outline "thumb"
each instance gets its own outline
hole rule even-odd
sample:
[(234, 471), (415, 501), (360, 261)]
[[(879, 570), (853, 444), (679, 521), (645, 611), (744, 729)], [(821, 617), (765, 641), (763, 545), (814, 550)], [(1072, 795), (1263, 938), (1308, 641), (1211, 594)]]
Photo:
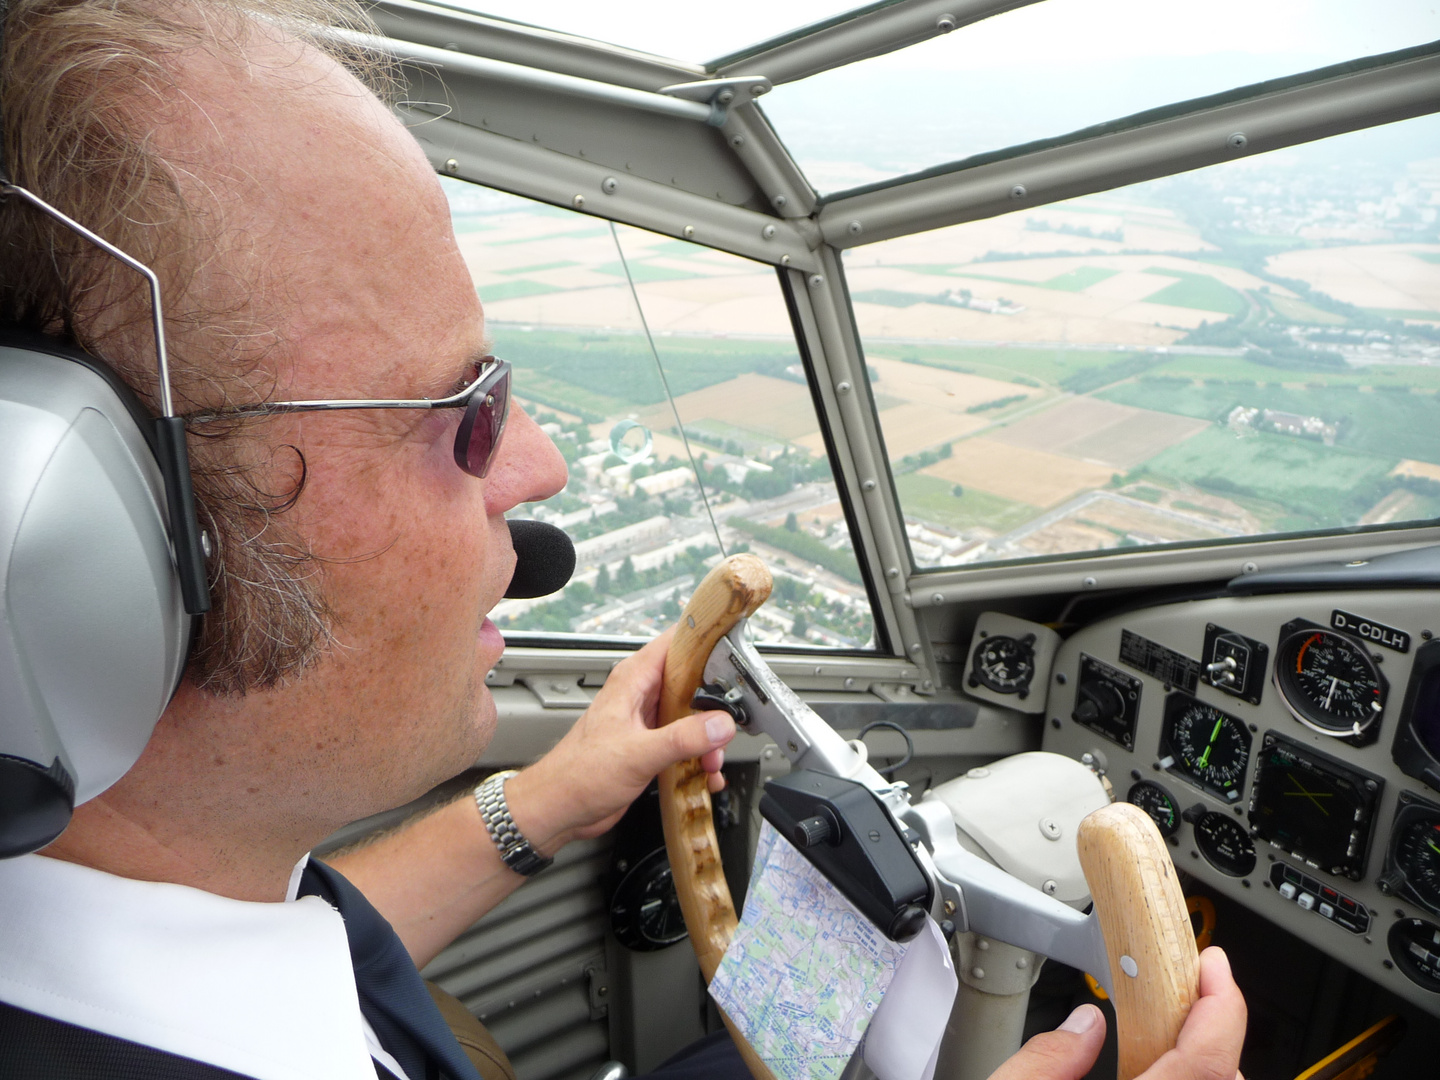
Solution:
[(1094, 1064), (1104, 1041), (1105, 1025), (1103, 1014), (1096, 1006), (1087, 1004), (1079, 1007), (1054, 1031), (1035, 1036), (991, 1075), (990, 1080), (1081, 1080)]
[(644, 765), (651, 776), (667, 766), (686, 759), (697, 758), (727, 745), (735, 735), (736, 726), (732, 718), (724, 711), (706, 711), (678, 719), (671, 723), (647, 733), (651, 735)]

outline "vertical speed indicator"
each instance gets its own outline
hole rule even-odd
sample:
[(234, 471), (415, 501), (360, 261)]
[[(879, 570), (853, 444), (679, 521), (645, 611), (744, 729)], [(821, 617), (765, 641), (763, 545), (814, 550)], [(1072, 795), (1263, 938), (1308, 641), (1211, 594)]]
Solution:
[(1175, 691), (1166, 698), (1161, 741), (1162, 766), (1201, 788), (1229, 802), (1236, 802), (1241, 796), (1250, 753), (1251, 739), (1245, 723), (1236, 717), (1186, 694)]

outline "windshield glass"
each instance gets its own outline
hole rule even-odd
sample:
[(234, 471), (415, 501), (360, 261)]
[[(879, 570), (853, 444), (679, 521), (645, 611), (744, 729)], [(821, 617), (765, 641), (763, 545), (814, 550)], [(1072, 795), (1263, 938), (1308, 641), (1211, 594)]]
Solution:
[(725, 553), (760, 552), (776, 576), (775, 594), (750, 623), (759, 643), (852, 649), (871, 646), (874, 631), (870, 605), (777, 277), (770, 266), (443, 177), (458, 239), (481, 297), (495, 352), (513, 362), (516, 399), (554, 439), (569, 464), (566, 489), (544, 503), (523, 505), (510, 516), (539, 518), (562, 528), (576, 542), (577, 568), (571, 583), (556, 596), (501, 602), (493, 616), (502, 630), (588, 637), (650, 637), (674, 621), (702, 574)]
[(1390, 0), (1378, 5), (1343, 0), (1215, 0), (1202, 4), (1157, 3), (1153, 0), (1048, 0), (967, 26), (927, 42), (781, 86), (766, 97), (762, 107), (813, 185), (825, 193), (888, 179), (973, 155), (1056, 136), (1142, 111), (1362, 57), (1418, 45), (1440, 38), (1440, 8), (1431, 0)]
[(847, 251), (846, 275), (915, 562), (922, 568), (1149, 545), (1430, 520), (1440, 514), (1440, 155), (1440, 118), (1427, 117), (1070, 201)]

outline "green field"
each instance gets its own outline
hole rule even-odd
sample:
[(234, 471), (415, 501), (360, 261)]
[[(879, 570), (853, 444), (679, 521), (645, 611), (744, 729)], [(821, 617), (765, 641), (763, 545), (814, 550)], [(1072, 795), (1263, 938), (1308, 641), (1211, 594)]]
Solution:
[(1291, 322), (1313, 325), (1345, 325), (1348, 321), (1344, 316), (1325, 311), (1300, 299), (1270, 295), (1264, 295), (1263, 299), (1277, 315)]
[(1311, 370), (1265, 365), (1240, 356), (1187, 356), (1172, 357), (1153, 370), (1152, 374), (1198, 379), (1263, 383), (1299, 382), (1348, 387), (1389, 385), (1425, 389), (1440, 389), (1440, 368), (1432, 367), (1389, 365), (1376, 365), (1358, 369), (1316, 368)]
[(1242, 437), (1217, 426), (1169, 449), (1147, 462), (1142, 472), (1161, 478), (1170, 477), (1248, 505), (1281, 529), (1326, 528), (1353, 524), (1394, 486), (1385, 476), (1397, 462), (1395, 457), (1380, 457), (1300, 439), (1263, 433)]
[(1389, 458), (1415, 458), (1440, 464), (1440, 400), (1434, 395), (1387, 390), (1359, 393), (1348, 387), (1292, 388), (1271, 384), (1209, 384), (1202, 386), (1161, 378), (1143, 378), (1109, 389), (1097, 395), (1108, 401), (1220, 422), (1238, 405), (1295, 413), (1304, 416), (1317, 416), (1329, 422), (1341, 422), (1337, 446)]
[(1220, 312), (1229, 315), (1239, 315), (1248, 310), (1248, 303), (1238, 292), (1209, 275), (1157, 268), (1148, 268), (1145, 273), (1179, 279), (1175, 283), (1147, 296), (1145, 302), (1207, 311)]
[[(496, 351), (516, 365), (517, 393), (572, 412), (576, 395), (614, 402), (615, 415), (637, 407), (664, 402), (665, 388), (645, 337), (639, 333), (542, 330), (522, 331), (512, 325), (495, 322), (490, 325), (497, 339)], [(656, 338), (655, 345), (672, 392), (677, 396), (705, 388), (751, 371), (786, 379), (785, 367), (799, 363), (799, 356), (791, 341), (760, 341), (677, 336)], [(547, 377), (550, 399), (524, 388), (531, 372)], [(603, 411), (597, 404), (590, 411)]]
[(903, 512), (922, 520), (957, 529), (981, 526), (1004, 532), (1014, 528), (1037, 516), (1041, 511), (1036, 507), (967, 488), (960, 497), (954, 496), (952, 483), (918, 473), (910, 473), (896, 477), (896, 485)]

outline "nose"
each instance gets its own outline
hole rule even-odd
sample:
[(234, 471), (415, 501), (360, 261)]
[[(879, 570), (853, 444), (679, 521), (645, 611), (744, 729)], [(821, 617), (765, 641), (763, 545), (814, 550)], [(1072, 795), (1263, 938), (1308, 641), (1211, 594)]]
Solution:
[(502, 514), (520, 504), (549, 498), (564, 488), (568, 473), (565, 461), (558, 448), (520, 406), (512, 401), (510, 413), (497, 455), (484, 482), (487, 515)]

